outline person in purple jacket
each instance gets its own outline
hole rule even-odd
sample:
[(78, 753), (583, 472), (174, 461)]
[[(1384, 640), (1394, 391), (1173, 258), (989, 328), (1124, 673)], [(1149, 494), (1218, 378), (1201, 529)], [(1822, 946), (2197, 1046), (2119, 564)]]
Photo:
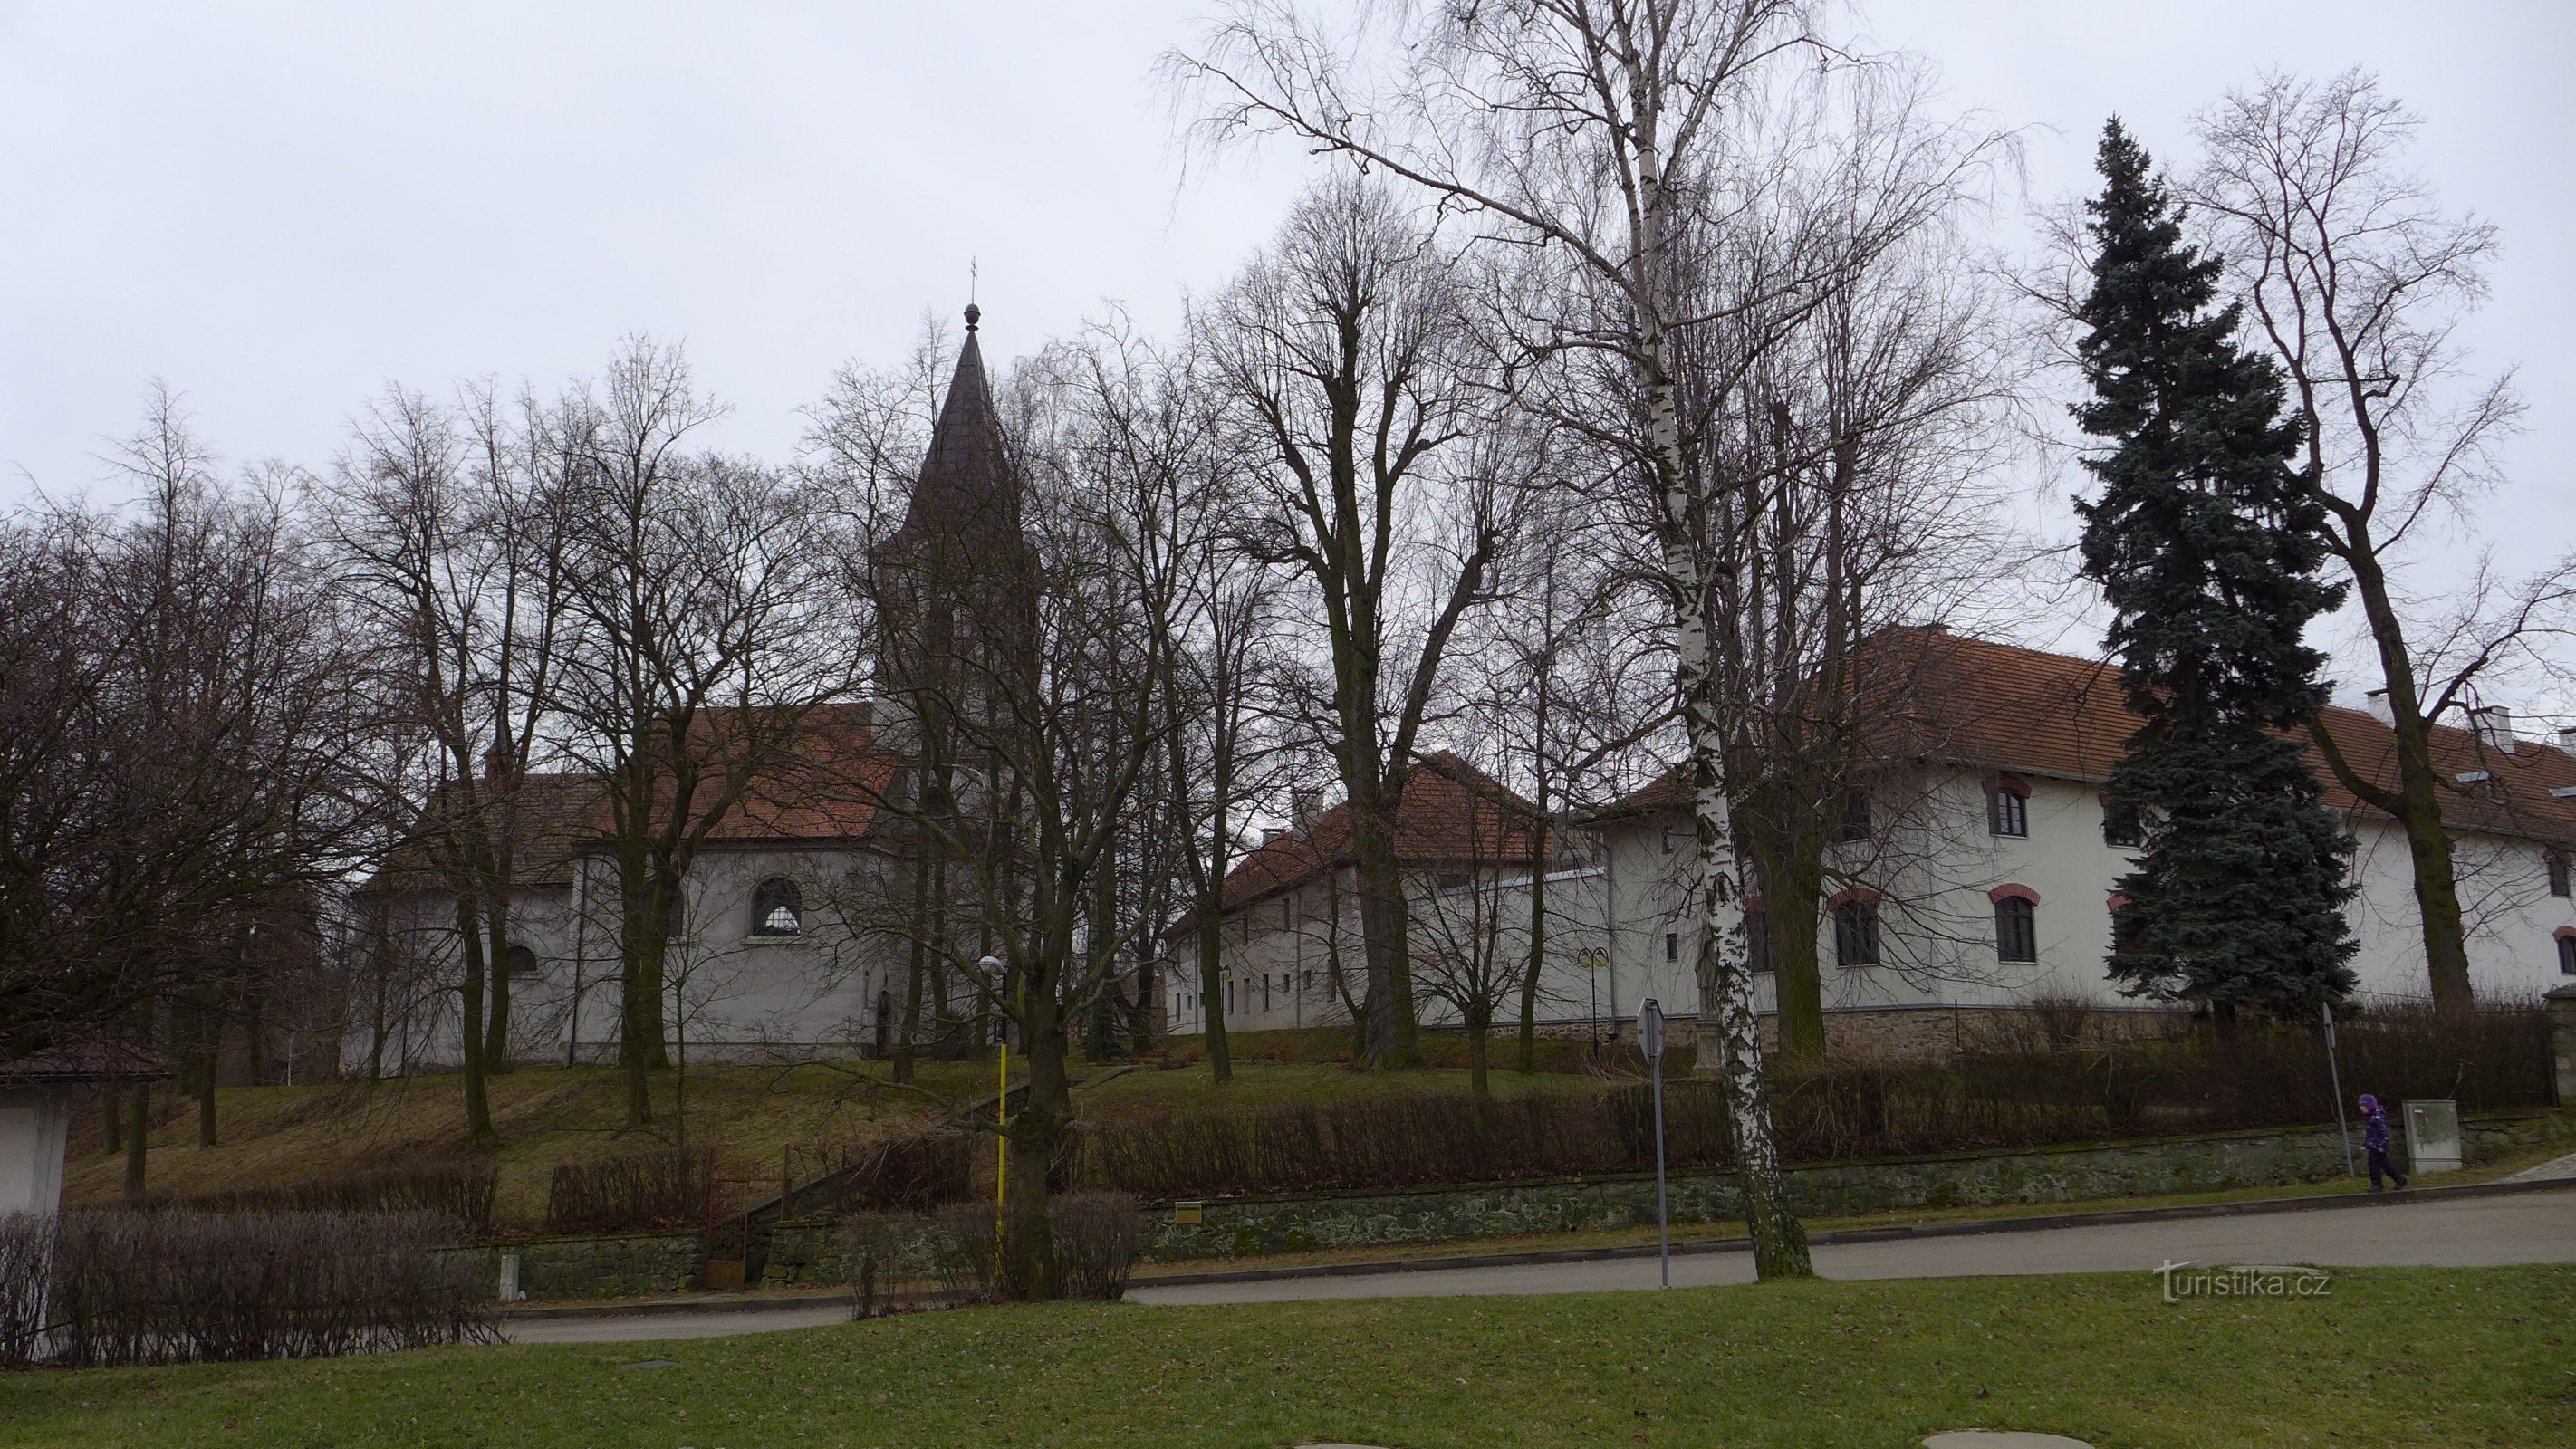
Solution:
[(2374, 1094), (2363, 1094), (2358, 1100), (2363, 1119), (2363, 1143), (2366, 1152), (2372, 1191), (2381, 1191), (2383, 1174), (2394, 1182), (2395, 1189), (2407, 1188), (2408, 1178), (2396, 1168), (2390, 1158), (2391, 1134), (2385, 1111)]

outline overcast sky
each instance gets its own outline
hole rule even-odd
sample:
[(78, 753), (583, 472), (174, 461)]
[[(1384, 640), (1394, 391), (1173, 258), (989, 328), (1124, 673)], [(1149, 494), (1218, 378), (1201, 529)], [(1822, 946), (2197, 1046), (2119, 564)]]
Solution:
[[(1294, 153), (1182, 170), (1151, 69), (1159, 51), (1193, 36), (1202, 0), (834, 4), (126, 4), (0, 2), (0, 501), (101, 490), (100, 440), (132, 429), (147, 378), (181, 391), (207, 440), (228, 456), (325, 463), (353, 406), (391, 378), (431, 390), (468, 374), (554, 383), (597, 367), (624, 332), (684, 339), (704, 385), (735, 408), (716, 441), (783, 459), (833, 367), (846, 360), (895, 361), (928, 314), (954, 315), (977, 257), (989, 347), (1020, 356), (1113, 298), (1163, 327), (1186, 291), (1213, 288), (1268, 231), (1309, 171)], [(2033, 202), (2081, 193), (2101, 119), (2116, 109), (2161, 157), (2185, 158), (2190, 112), (2268, 65), (2321, 74), (2363, 64), (2428, 118), (2418, 158), (2450, 203), (2498, 222), (2506, 245), (2488, 312), (2467, 331), (2482, 368), (2518, 364), (2532, 407), (2507, 489), (2482, 510), (2509, 563), (2530, 565), (2566, 546), (2576, 507), (2562, 472), (2576, 418), (2576, 289), (2569, 285), (2576, 8), (2551, 0), (2522, 4), (1881, 0), (1847, 12), (1875, 41), (1931, 56), (1956, 103), (2026, 128)]]

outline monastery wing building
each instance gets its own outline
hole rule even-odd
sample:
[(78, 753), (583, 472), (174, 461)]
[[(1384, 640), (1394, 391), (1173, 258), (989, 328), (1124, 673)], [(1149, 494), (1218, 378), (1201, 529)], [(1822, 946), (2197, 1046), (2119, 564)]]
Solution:
[[(2109, 1009), (2171, 1009), (2121, 996), (2106, 975), (2117, 879), (2132, 868), (2135, 828), (2103, 796), (2111, 766), (2138, 722), (2122, 703), (2114, 665), (1913, 627), (1877, 639), (1883, 697), (1863, 699), (1876, 764), (1827, 846), (1835, 885), (1820, 905), (1817, 946), (1829, 1037), (1841, 1048), (1931, 1051), (1963, 1039), (1976, 1015), (2069, 996)], [(1526, 956), (1531, 880), (1542, 875), (1546, 940), (1537, 1015), (1551, 1032), (1615, 1031), (1650, 996), (1677, 1017), (1697, 1014), (1694, 942), (1683, 908), (1691, 838), (1685, 782), (1671, 775), (1580, 820), (1543, 864), (1532, 858), (1534, 810), (1500, 783), (1445, 756), (1419, 773), (1399, 833), (1413, 904), (1416, 978), (1475, 968), (1474, 948)], [(2483, 998), (2534, 996), (2576, 975), (2576, 899), (2571, 899), (2570, 854), (2576, 851), (2576, 731), (2545, 743), (2517, 738), (2502, 711), (2485, 711), (2474, 728), (2434, 731), (2467, 919), (2473, 983)], [(1234, 1030), (1346, 1022), (1363, 973), (1345, 810), (1338, 806), (1303, 830), (1274, 833), (1225, 882), (1219, 1007)], [(2312, 754), (2329, 800), (2355, 836), (2354, 964), (2363, 1000), (2419, 999), (2428, 993), (2409, 855), (2398, 826), (2339, 787)], [(2395, 735), (2373, 712), (2331, 708), (2323, 723), (2346, 759), (2373, 777), (2394, 777)], [(1204, 1030), (1194, 921), (1166, 941), (1166, 1010), (1174, 1032)], [(1749, 915), (1761, 1011), (1775, 1008), (1759, 882)], [(1455, 1023), (1457, 1012), (1432, 995), (1422, 1003), (1426, 1023)]]

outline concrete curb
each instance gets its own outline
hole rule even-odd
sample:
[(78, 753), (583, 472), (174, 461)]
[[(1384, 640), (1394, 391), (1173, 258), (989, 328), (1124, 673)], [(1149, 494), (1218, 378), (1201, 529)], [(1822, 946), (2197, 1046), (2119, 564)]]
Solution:
[[(1815, 1246), (2043, 1231), (2063, 1228), (2258, 1215), (2348, 1207), (2399, 1207), (2406, 1204), (2576, 1189), (2576, 1177), (2411, 1189), (2401, 1192), (2316, 1195), (2289, 1198), (1824, 1232), (1810, 1238)], [(1581, 1249), (1536, 1250), (1371, 1262), (1242, 1269), (1137, 1277), (1128, 1284), (1133, 1290), (1312, 1278), (1342, 1278), (1445, 1270), (1608, 1261), (1656, 1257), (1658, 1248), (1652, 1244)], [(790, 1310), (849, 1303), (847, 1289), (824, 1291), (778, 1292), (732, 1297), (707, 1296), (599, 1303), (514, 1305), (500, 1309), (504, 1321), (596, 1318)], [(1675, 1243), (1670, 1251), (1677, 1257), (1749, 1250), (1747, 1239)], [(935, 1303), (952, 1295), (937, 1292), (902, 1296), (905, 1302)]]

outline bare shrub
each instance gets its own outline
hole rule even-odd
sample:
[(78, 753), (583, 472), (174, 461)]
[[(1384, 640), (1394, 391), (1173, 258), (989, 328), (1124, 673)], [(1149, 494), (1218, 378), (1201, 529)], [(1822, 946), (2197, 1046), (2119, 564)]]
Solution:
[[(1941, 1062), (1852, 1063), (1775, 1073), (1775, 1131), (1783, 1158), (1801, 1162), (2031, 1146), (2160, 1133), (2332, 1124), (2336, 1114), (2320, 1029), (2308, 1023), (2246, 1024), (2225, 1044), (2206, 1034), (2125, 1037), (2071, 1011), (2059, 1018), (2053, 1045), (2044, 1026), (2017, 1045), (1994, 1041)], [(1444, 1092), (1083, 1122), (1068, 1177), (1076, 1187), (1127, 1191), (1154, 1200), (1344, 1189), (1371, 1189), (1644, 1170), (1654, 1163), (1650, 1086), (1633, 1080), (1590, 1096), (1545, 1094), (1488, 1103)], [(2341, 1071), (2347, 1088), (2392, 1098), (2450, 1098), (2469, 1112), (2546, 1104), (2549, 1084), (2546, 1020), (2532, 1004), (2460, 1016), (2409, 1006), (2371, 1008), (2340, 1025)], [(1720, 1085), (1688, 1078), (1665, 1083), (1666, 1160), (1675, 1167), (1720, 1167), (1735, 1160)]]
[(999, 1209), (990, 1202), (953, 1203), (924, 1216), (931, 1230), (934, 1270), (944, 1289), (963, 1302), (993, 1302), (1001, 1297), (997, 1232)]
[[(75, 1211), (52, 1222), (15, 1218), (0, 1233), (0, 1295), (14, 1306), (0, 1352), (20, 1363), (38, 1354), (71, 1366), (117, 1366), (322, 1356), (496, 1340), (491, 1294), (479, 1256), (445, 1249), (457, 1234), (454, 1221), (425, 1213), (250, 1212)], [(43, 1304), (41, 1324), (26, 1306)]]
[(716, 1165), (713, 1149), (662, 1148), (590, 1162), (559, 1163), (550, 1182), (546, 1222), (549, 1233), (617, 1232), (683, 1226), (698, 1222), (706, 1212)]
[(973, 1142), (967, 1134), (951, 1130), (937, 1130), (884, 1138), (861, 1139), (828, 1146), (800, 1150), (804, 1160), (821, 1166), (814, 1179), (796, 1190), (795, 1205), (801, 1211), (823, 1214), (921, 1212), (970, 1196)]
[(1121, 1297), (1135, 1263), (1146, 1241), (1147, 1227), (1139, 1200), (1130, 1194), (1117, 1192), (1077, 1192), (1051, 1198), (1049, 1209), (1063, 1290), (1069, 1298), (1111, 1301)]
[(847, 1263), (855, 1318), (869, 1318), (887, 1310), (887, 1290), (898, 1275), (899, 1250), (907, 1230), (918, 1226), (920, 1219), (877, 1213), (855, 1213), (839, 1221), (838, 1233)]
[(487, 1164), (462, 1164), (422, 1168), (395, 1168), (344, 1174), (311, 1182), (278, 1187), (243, 1189), (168, 1199), (161, 1205), (201, 1212), (383, 1212), (428, 1214), (458, 1223), (470, 1237), (489, 1234), (497, 1189), (497, 1169)]
[(46, 1325), (50, 1266), (53, 1256), (56, 1220), (47, 1214), (15, 1213), (0, 1216), (0, 1368), (25, 1368), (38, 1358), (40, 1337)]

